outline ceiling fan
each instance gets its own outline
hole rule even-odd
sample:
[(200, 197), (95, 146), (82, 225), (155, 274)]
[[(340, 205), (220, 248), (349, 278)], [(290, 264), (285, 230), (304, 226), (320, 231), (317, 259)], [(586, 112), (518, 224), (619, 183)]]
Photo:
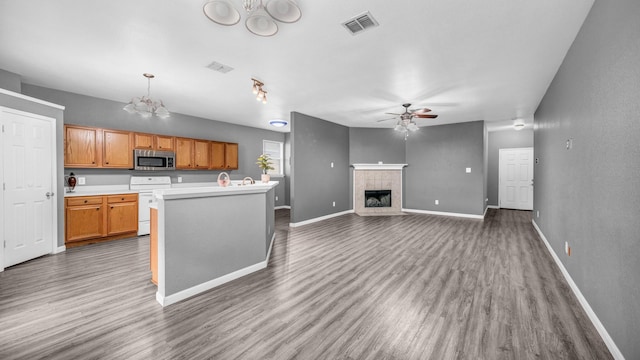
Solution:
[[(427, 108), (409, 110), (411, 103), (406, 103), (402, 105), (405, 109), (405, 112), (400, 114), (394, 113), (385, 113), (391, 115), (399, 116), (396, 126), (395, 125), (394, 130), (404, 133), (406, 139), (409, 133), (418, 130), (419, 128), (413, 119), (414, 118), (426, 118), (433, 119), (438, 117), (438, 115), (432, 114), (426, 114), (432, 110)], [(393, 118), (378, 120), (378, 122), (386, 121), (396, 119), (394, 116)]]

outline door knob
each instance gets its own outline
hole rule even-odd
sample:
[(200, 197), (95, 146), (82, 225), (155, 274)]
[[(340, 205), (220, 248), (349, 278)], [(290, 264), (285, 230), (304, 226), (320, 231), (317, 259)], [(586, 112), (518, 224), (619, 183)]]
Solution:
[(55, 194), (52, 192), (48, 192), (44, 195), (46, 195), (47, 199), (49, 199)]

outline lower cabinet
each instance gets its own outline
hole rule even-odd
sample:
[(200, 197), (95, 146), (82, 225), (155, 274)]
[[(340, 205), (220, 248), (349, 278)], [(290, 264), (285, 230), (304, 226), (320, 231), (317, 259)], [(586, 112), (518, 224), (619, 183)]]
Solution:
[(138, 218), (138, 194), (121, 194), (119, 195), (89, 196), (65, 198), (65, 245), (69, 247), (102, 241), (134, 236), (137, 236)]

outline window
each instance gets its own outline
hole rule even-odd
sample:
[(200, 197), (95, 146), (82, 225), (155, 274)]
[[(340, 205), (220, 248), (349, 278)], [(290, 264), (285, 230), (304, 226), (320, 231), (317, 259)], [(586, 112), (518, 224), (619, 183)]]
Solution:
[(274, 170), (269, 170), (267, 174), (274, 175), (283, 175), (283, 158), (284, 160), (283, 151), (283, 143), (274, 141), (263, 140), (263, 154), (268, 154), (272, 160), (273, 164)]

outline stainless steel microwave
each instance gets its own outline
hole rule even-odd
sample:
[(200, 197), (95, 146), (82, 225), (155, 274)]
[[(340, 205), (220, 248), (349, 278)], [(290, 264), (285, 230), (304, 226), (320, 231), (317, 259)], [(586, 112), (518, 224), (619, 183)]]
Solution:
[(154, 171), (161, 170), (175, 170), (175, 153), (171, 151), (158, 151), (152, 150), (134, 149), (134, 170), (150, 170)]

